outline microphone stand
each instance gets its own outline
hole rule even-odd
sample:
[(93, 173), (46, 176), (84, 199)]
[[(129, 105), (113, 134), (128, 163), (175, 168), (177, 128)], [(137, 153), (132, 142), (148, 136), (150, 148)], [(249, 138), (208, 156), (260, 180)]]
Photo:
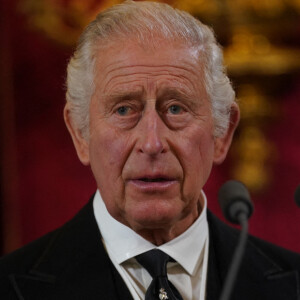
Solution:
[(227, 275), (222, 291), (220, 298), (220, 300), (228, 300), (233, 288), (235, 281), (240, 265), (243, 256), (248, 234), (248, 218), (246, 214), (244, 213), (240, 213), (237, 217), (241, 226), (241, 230), (238, 243), (233, 255), (233, 258), (232, 263), (228, 271)]
[(239, 268), (241, 263), (245, 248), (248, 234), (248, 220), (251, 215), (253, 211), (253, 207), (250, 195), (246, 187), (242, 183), (237, 181), (232, 180), (227, 182), (223, 185), (219, 191), (218, 199), (224, 215), (226, 219), (232, 223), (241, 225), (241, 229), (238, 242), (238, 243), (233, 255), (231, 264), (227, 274), (220, 298), (220, 300), (228, 300), (231, 294)]

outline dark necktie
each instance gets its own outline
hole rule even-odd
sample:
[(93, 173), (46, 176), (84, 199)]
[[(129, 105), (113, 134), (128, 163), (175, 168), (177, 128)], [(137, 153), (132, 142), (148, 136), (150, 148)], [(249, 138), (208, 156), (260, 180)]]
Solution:
[(146, 292), (145, 300), (166, 300), (164, 299), (173, 300), (183, 300), (182, 296), (179, 293), (172, 283), (168, 280), (167, 273), (167, 263), (172, 260), (168, 255), (158, 249), (154, 249), (137, 256), (136, 257), (137, 261), (147, 270), (152, 277), (152, 281), (149, 287)]

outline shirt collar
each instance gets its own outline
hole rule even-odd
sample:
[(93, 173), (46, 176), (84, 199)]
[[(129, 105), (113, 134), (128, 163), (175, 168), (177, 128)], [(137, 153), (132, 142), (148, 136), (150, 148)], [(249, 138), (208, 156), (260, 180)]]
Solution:
[(98, 190), (95, 195), (93, 204), (95, 217), (107, 250), (114, 258), (117, 263), (120, 264), (127, 260), (147, 251), (157, 248), (168, 254), (174, 259), (191, 275), (193, 275), (198, 265), (202, 260), (204, 253), (205, 243), (208, 236), (208, 225), (206, 216), (207, 202), (204, 192), (202, 190), (203, 202), (203, 208), (200, 215), (194, 223), (183, 233), (174, 239), (158, 247), (150, 242), (146, 240), (131, 229), (116, 220), (109, 214)]

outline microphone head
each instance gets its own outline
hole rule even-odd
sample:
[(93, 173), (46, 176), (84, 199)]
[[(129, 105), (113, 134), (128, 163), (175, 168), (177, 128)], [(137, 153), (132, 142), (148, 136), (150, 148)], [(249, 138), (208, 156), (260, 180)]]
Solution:
[(239, 224), (240, 222), (238, 217), (240, 213), (244, 213), (248, 219), (252, 215), (253, 211), (253, 206), (250, 195), (247, 189), (243, 183), (234, 180), (230, 180), (225, 183), (220, 189), (218, 195), (218, 201), (221, 207), (223, 214), (228, 221), (235, 224)]
[(300, 184), (296, 189), (294, 196), (294, 199), (298, 207), (300, 207)]

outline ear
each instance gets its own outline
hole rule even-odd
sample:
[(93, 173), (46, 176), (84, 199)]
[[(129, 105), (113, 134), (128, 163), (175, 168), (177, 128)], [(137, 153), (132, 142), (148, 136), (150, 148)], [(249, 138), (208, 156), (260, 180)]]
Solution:
[(67, 102), (64, 109), (64, 117), (65, 123), (71, 136), (78, 156), (80, 161), (85, 165), (87, 166), (90, 164), (89, 155), (89, 145), (85, 138), (82, 135), (82, 131), (77, 128), (72, 119), (71, 113), (70, 104), (71, 103)]
[(240, 113), (238, 105), (234, 102), (231, 107), (230, 114), (229, 126), (227, 130), (223, 136), (215, 138), (214, 162), (214, 164), (221, 164), (224, 160), (225, 159), (229, 149), (232, 141), (233, 135), (238, 124), (240, 119)]

